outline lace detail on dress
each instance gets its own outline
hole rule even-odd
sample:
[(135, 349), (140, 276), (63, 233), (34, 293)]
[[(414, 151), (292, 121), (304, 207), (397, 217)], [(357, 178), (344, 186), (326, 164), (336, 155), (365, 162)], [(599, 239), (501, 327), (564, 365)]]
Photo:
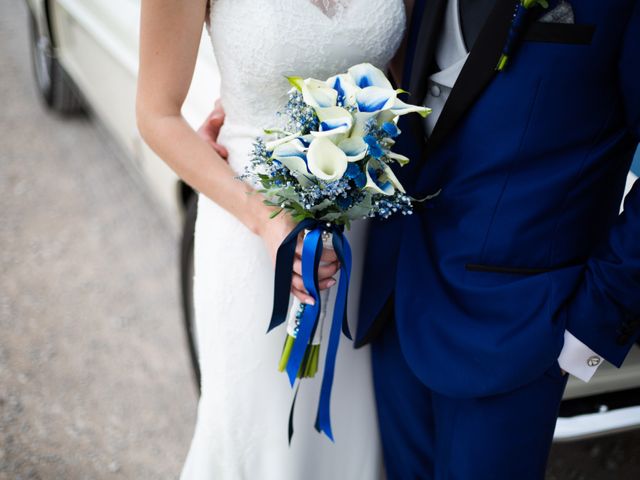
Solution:
[(284, 105), (289, 87), (286, 76), (297, 75), (305, 77), (327, 78), (357, 63), (368, 62), (384, 69), (400, 44), (405, 28), (404, 0), (211, 0), (209, 32), (221, 75), (221, 96), (227, 115), (227, 123), (260, 128), (273, 124), (275, 112)]

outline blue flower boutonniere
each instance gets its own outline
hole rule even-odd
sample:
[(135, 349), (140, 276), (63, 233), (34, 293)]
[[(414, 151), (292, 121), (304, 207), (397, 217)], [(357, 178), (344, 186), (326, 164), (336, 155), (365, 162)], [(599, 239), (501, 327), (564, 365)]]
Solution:
[(536, 7), (548, 8), (549, 4), (547, 0), (520, 0), (516, 7), (511, 25), (509, 31), (508, 36), (502, 51), (502, 54), (496, 67), (496, 70), (500, 71), (504, 70), (509, 58), (512, 54), (521, 36), (529, 13)]

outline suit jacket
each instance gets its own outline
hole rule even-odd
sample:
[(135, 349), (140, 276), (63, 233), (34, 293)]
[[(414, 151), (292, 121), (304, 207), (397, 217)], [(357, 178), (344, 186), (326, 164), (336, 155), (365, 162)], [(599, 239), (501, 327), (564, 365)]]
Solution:
[[(403, 352), (414, 373), (429, 387), (449, 396), (470, 397), (497, 394), (530, 382), (555, 362), (562, 348), (564, 328), (616, 366), (620, 366), (640, 332), (640, 185), (636, 184), (626, 199), (624, 214), (618, 215), (627, 175), (640, 135), (640, 3), (636, 0), (573, 0), (576, 24), (544, 24), (534, 20), (545, 11), (534, 12), (505, 71), (495, 71), (508, 32), (516, 1), (496, 0), (474, 43), (471, 52), (430, 138), (426, 141), (420, 120), (406, 116), (400, 126), (405, 131), (396, 147), (413, 161), (398, 174), (416, 198), (441, 190), (440, 195), (420, 206), (414, 215), (374, 221), (369, 234), (356, 345), (363, 345), (375, 337), (385, 320), (395, 317)], [(413, 104), (423, 101), (445, 0), (418, 0), (410, 33), (403, 88), (410, 90)], [(460, 0), (464, 27), (465, 12), (473, 0)]]

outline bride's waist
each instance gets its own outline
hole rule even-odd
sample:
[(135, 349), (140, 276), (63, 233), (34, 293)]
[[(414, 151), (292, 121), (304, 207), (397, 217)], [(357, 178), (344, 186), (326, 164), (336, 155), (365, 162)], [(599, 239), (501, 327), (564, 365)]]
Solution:
[(242, 173), (251, 156), (254, 144), (259, 136), (263, 135), (263, 127), (253, 125), (249, 125), (245, 123), (235, 122), (227, 117), (219, 132), (218, 139), (218, 143), (227, 148), (229, 154), (228, 161), (231, 167), (238, 173)]

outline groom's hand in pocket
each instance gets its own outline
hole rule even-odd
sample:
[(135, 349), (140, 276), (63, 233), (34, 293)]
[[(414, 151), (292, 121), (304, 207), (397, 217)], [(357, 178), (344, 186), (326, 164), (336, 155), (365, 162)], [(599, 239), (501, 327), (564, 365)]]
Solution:
[[(338, 271), (340, 267), (337, 257), (333, 249), (324, 248), (320, 263), (318, 270), (318, 279), (320, 291), (334, 286), (336, 281), (333, 277)], [(301, 233), (298, 240), (293, 266), (292, 286), (291, 291), (302, 303), (313, 304), (315, 299), (307, 293), (302, 278), (302, 254), (303, 234)]]
[(215, 103), (214, 109), (200, 127), (197, 132), (223, 159), (227, 159), (228, 155), (227, 149), (222, 145), (218, 143), (218, 136), (221, 128), (225, 120), (225, 111), (219, 98)]

